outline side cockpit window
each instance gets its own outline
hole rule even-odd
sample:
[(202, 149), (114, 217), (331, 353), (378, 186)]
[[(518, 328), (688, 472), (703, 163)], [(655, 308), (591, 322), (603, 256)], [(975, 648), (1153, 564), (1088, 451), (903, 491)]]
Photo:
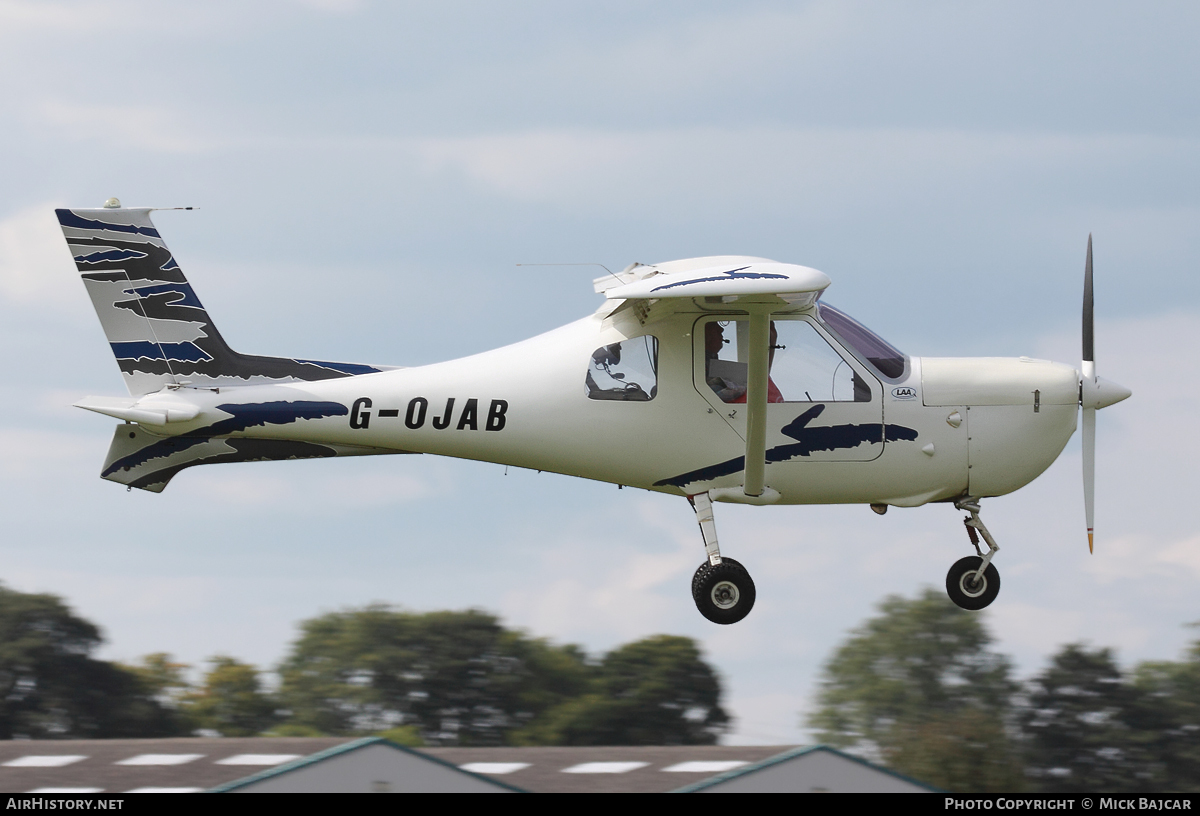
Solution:
[(772, 323), (772, 378), (779, 383), (787, 402), (870, 402), (871, 391), (868, 385), (847, 362), (811, 324), (802, 320), (779, 320)]
[[(811, 324), (803, 320), (780, 318), (770, 323), (767, 395), (768, 403), (799, 402), (869, 402), (873, 396), (869, 385)], [(747, 348), (750, 323), (744, 318), (726, 321), (710, 320), (704, 324), (705, 363), (705, 383), (724, 403), (746, 403), (749, 352)]]
[(657, 395), (658, 342), (656, 337), (647, 335), (600, 347), (594, 351), (589, 362), (585, 383), (587, 397), (594, 400), (627, 401), (649, 401)]

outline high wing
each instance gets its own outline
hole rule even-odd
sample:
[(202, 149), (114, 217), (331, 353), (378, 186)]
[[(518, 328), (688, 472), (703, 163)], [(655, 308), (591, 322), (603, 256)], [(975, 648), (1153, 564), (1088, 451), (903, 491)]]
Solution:
[(636, 264), (617, 274), (595, 280), (596, 290), (605, 294), (609, 300), (646, 301), (685, 298), (703, 298), (705, 303), (746, 312), (749, 316), (749, 339), (745, 472), (743, 488), (721, 490), (724, 500), (758, 504), (774, 503), (781, 495), (765, 484), (766, 448), (766, 427), (770, 355), (770, 324), (772, 312), (810, 309), (831, 281), (825, 274), (812, 268), (748, 256), (714, 256), (650, 265)]
[(642, 299), (711, 297), (732, 298), (775, 295), (782, 297), (792, 308), (810, 305), (831, 282), (823, 272), (807, 267), (748, 256), (717, 256), (668, 262), (654, 265), (635, 265), (619, 273), (596, 280), (596, 289), (610, 299)]

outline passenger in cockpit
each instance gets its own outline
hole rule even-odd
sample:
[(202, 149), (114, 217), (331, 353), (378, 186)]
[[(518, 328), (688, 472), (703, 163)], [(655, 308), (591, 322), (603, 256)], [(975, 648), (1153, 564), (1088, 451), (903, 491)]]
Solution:
[[(713, 362), (723, 363), (727, 361), (719, 361), (719, 355), (726, 342), (721, 324), (715, 321), (705, 324), (706, 368), (706, 382), (725, 403), (746, 403), (747, 385), (728, 376), (729, 372), (713, 371), (726, 367)], [(769, 375), (767, 401), (773, 403), (781, 403), (785, 401), (783, 395)], [(774, 320), (770, 326), (769, 355), (769, 370), (773, 363), (778, 340), (778, 335)], [(742, 380), (746, 375), (746, 364), (737, 364)]]
[(714, 321), (705, 324), (705, 352), (706, 382), (723, 402), (730, 403), (740, 398), (744, 401), (746, 390), (746, 386), (728, 377), (721, 376), (713, 369), (721, 367), (713, 364), (724, 362), (719, 359), (720, 353), (726, 341), (723, 334), (723, 328), (719, 322)]

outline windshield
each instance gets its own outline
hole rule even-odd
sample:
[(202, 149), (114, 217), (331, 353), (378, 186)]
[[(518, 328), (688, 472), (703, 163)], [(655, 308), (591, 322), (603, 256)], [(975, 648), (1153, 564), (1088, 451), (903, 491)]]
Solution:
[(876, 334), (843, 312), (822, 302), (819, 306), (819, 316), (842, 340), (848, 344), (887, 378), (896, 379), (902, 377), (905, 367), (905, 358), (903, 354)]

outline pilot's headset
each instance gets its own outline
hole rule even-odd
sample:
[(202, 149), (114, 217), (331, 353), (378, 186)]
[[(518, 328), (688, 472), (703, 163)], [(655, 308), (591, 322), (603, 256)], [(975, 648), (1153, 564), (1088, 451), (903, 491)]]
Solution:
[(597, 367), (607, 369), (611, 366), (619, 364), (621, 359), (621, 343), (615, 343), (599, 348), (593, 353), (592, 357)]

